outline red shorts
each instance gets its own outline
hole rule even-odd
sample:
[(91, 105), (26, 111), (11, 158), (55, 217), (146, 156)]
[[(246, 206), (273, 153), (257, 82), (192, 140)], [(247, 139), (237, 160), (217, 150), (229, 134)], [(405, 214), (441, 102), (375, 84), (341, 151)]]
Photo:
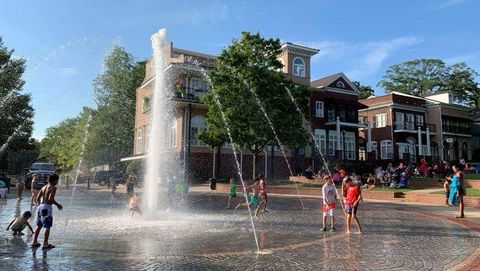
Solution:
[(333, 212), (335, 208), (335, 203), (331, 203), (333, 204), (324, 204), (323, 207), (323, 215), (325, 216), (330, 215), (328, 216), (333, 216)]

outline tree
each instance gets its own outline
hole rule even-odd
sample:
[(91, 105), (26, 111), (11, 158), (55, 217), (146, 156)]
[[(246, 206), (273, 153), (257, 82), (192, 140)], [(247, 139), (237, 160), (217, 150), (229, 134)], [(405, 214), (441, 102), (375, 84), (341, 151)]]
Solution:
[(436, 59), (421, 59), (406, 62), (391, 66), (387, 71), (382, 81), (377, 85), (385, 88), (386, 92), (396, 91), (417, 96), (422, 96), (437, 93), (441, 91), (451, 91), (453, 95), (454, 100), (458, 103), (474, 107), (480, 108), (480, 90), (479, 83), (474, 80), (479, 74), (473, 69), (463, 62), (447, 66), (442, 60)]
[(475, 81), (475, 77), (480, 76), (476, 71), (469, 67), (463, 62), (448, 66), (447, 71), (448, 75), (446, 79), (445, 86), (445, 90), (451, 90), (455, 101), (461, 104), (463, 104), (480, 109), (480, 90), (479, 83)]
[(40, 142), (40, 154), (44, 157), (58, 165), (62, 169), (66, 171), (70, 170), (77, 166), (81, 157), (81, 150), (84, 143), (84, 139), (87, 134), (86, 127), (88, 120), (93, 113), (92, 109), (85, 107), (80, 115), (74, 118), (68, 118), (57, 125), (49, 128), (47, 130), (45, 138)]
[(441, 60), (437, 59), (421, 59), (417, 60), (409, 61), (403, 63), (391, 66), (387, 71), (383, 78), (378, 84), (378, 86), (382, 87), (389, 93), (394, 91), (419, 96), (431, 94), (444, 89), (447, 72), (445, 63)]
[(352, 83), (358, 88), (360, 92), (359, 95), (359, 99), (366, 99), (370, 97), (370, 96), (374, 96), (374, 90), (371, 86), (367, 86), (361, 85), (359, 81), (353, 81)]
[(98, 107), (94, 115), (91, 131), (91, 140), (88, 141), (85, 155), (88, 160), (95, 165), (102, 164), (111, 164), (117, 162), (122, 158), (131, 154), (134, 140), (134, 127), (136, 96), (136, 90), (144, 79), (146, 62), (135, 62), (134, 57), (123, 48), (116, 45), (104, 61), (104, 71), (98, 76), (94, 82), (94, 88)]
[[(242, 39), (234, 41), (227, 49), (223, 50), (218, 59), (216, 68), (209, 73), (213, 88), (203, 97), (203, 101), (209, 108), (207, 119), (209, 130), (201, 137), (205, 139), (224, 141), (227, 137), (227, 125), (230, 130), (233, 142), (243, 148), (250, 150), (253, 154), (253, 176), (256, 172), (255, 166), (259, 152), (263, 151), (266, 146), (278, 144), (272, 129), (276, 131), (278, 137), (284, 146), (295, 147), (305, 146), (308, 142), (308, 137), (303, 125), (304, 116), (299, 115), (287, 92), (287, 88), (291, 91), (294, 98), (304, 112), (308, 112), (309, 90), (302, 86), (297, 86), (279, 71), (283, 66), (277, 58), (281, 47), (279, 39), (264, 39), (258, 34), (243, 32)], [(265, 109), (273, 125), (271, 128), (261, 108)], [(217, 103), (217, 98), (221, 105), (226, 121), (224, 122), (220, 109)]]
[(33, 109), (30, 104), (31, 100), (30, 95), (21, 93), (25, 82), (22, 77), (25, 70), (26, 60), (22, 58), (16, 59), (12, 57), (14, 50), (10, 50), (5, 46), (0, 36), (0, 125), (1, 129), (0, 138), (0, 168), (4, 170), (8, 169), (8, 165), (7, 152), (10, 156), (17, 151), (28, 150), (32, 148), (31, 141), (31, 136), (33, 128), (33, 122), (32, 120), (34, 113)]

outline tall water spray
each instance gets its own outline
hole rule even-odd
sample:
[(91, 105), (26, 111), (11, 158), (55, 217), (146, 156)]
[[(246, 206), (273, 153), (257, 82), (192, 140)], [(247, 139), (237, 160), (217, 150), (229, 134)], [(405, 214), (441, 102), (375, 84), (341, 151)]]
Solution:
[(169, 100), (170, 91), (167, 90), (167, 82), (166, 69), (168, 65), (169, 57), (168, 50), (167, 33), (167, 29), (162, 29), (157, 33), (153, 34), (151, 38), (153, 50), (153, 69), (155, 78), (154, 83), (154, 87), (152, 92), (153, 104), (151, 115), (151, 132), (148, 145), (147, 163), (146, 174), (144, 184), (144, 207), (146, 215), (151, 217), (155, 216), (158, 205), (158, 190), (159, 182), (167, 179), (169, 174), (168, 170), (169, 168), (168, 162), (173, 161), (172, 153), (169, 149), (167, 138), (168, 124), (171, 118), (171, 106)]

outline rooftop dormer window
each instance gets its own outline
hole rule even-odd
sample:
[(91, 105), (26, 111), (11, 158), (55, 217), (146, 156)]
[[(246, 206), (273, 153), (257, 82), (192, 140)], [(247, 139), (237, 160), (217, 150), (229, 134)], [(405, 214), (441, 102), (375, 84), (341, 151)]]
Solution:
[(294, 76), (305, 77), (305, 63), (303, 59), (299, 57), (295, 57), (293, 61), (293, 74)]
[(339, 81), (336, 83), (336, 87), (339, 88), (345, 88), (345, 84), (341, 81)]

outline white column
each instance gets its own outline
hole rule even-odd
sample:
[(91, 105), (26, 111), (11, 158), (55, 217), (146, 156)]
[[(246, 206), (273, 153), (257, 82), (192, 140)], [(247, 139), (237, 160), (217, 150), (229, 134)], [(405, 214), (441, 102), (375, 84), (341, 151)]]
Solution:
[(422, 144), (421, 128), (419, 125), (418, 130), (418, 146), (419, 146), (418, 150), (418, 154), (419, 156), (423, 155)]
[(268, 172), (268, 148), (268, 146), (266, 150), (264, 149), (265, 160), (264, 173), (264, 177), (267, 178)]
[(341, 150), (341, 140), (340, 123), (340, 119), (338, 116), (336, 119), (336, 124), (337, 140), (337, 146), (336, 150)]
[(367, 122), (367, 152), (372, 152), (372, 143), (371, 139), (372, 135), (371, 130), (371, 123), (369, 122)]
[(430, 134), (430, 130), (428, 126), (426, 129), (426, 136), (427, 152), (427, 156), (431, 156), (432, 155), (431, 153), (431, 149)]

